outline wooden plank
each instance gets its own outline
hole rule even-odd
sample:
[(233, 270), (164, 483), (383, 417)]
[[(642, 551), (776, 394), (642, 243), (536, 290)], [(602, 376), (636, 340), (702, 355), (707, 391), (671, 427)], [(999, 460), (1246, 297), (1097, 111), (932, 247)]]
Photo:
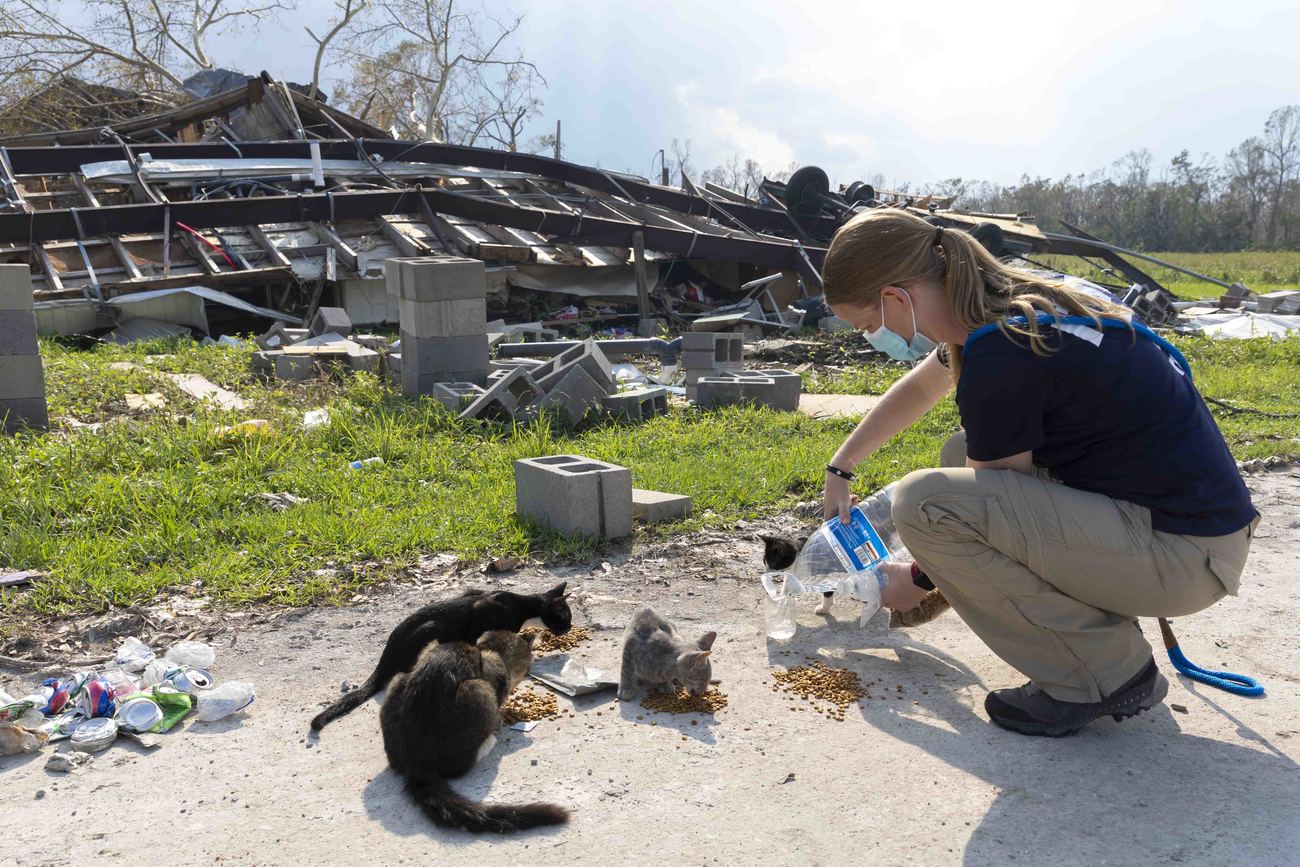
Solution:
[(533, 263), (537, 260), (536, 251), (530, 246), (488, 243), (476, 243), (471, 245), (469, 255), (474, 258), (497, 261), (506, 261), (524, 264)]
[(420, 257), (434, 255), (434, 250), (422, 241), (411, 237), (400, 231), (390, 217), (382, 215), (377, 219), (381, 229), (390, 242), (399, 249), (404, 257)]
[(238, 395), (214, 384), (200, 374), (163, 374), (163, 376), (173, 382), (181, 391), (199, 401), (211, 402), (221, 409), (232, 410), (245, 409), (249, 403)]
[(643, 320), (650, 318), (652, 310), (650, 302), (647, 268), (645, 259), (644, 236), (641, 230), (633, 233), (632, 257), (636, 277), (637, 289), (638, 313), (639, 318)]
[(347, 269), (359, 275), (359, 258), (356, 252), (347, 244), (330, 224), (322, 222), (311, 222), (307, 225), (319, 238), (323, 238), (328, 247), (334, 250), (336, 254), (343, 262)]
[(251, 238), (266, 252), (273, 263), (280, 267), (291, 267), (291, 262), (281, 250), (275, 246), (261, 227), (255, 224), (244, 227)]

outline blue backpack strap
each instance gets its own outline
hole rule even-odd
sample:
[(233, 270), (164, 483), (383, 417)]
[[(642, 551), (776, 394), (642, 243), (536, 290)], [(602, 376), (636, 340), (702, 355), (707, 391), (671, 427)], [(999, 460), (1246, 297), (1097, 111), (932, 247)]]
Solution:
[[(1190, 365), (1179, 349), (1157, 334), (1144, 324), (1136, 321), (1130, 322), (1110, 317), (1101, 317), (1100, 322), (1103, 327), (1129, 329), (1154, 343), (1171, 356), (1192, 382), (1192, 374)], [(1098, 322), (1088, 317), (1075, 315), (1058, 317), (1039, 311), (1035, 318), (1040, 325), (1075, 324), (1095, 328)], [(963, 345), (963, 352), (967, 350), (973, 342), (998, 329), (998, 323), (988, 323), (972, 331)], [(1023, 315), (1006, 318), (1005, 323), (1012, 325), (1023, 326), (1027, 324), (1027, 320)]]

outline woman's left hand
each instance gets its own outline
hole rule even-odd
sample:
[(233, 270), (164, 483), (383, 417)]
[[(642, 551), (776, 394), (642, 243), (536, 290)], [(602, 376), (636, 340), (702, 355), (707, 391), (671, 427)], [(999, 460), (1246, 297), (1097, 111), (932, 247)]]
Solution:
[(883, 607), (898, 611), (908, 611), (917, 607), (928, 591), (915, 585), (911, 578), (911, 563), (885, 563), (882, 568), (889, 579), (881, 594), (881, 603)]

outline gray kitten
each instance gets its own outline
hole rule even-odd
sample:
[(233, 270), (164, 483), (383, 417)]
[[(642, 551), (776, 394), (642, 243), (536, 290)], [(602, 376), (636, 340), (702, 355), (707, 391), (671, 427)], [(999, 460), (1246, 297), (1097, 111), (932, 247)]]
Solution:
[(717, 633), (709, 632), (693, 643), (681, 639), (670, 623), (649, 607), (643, 607), (634, 614), (625, 631), (618, 699), (624, 701), (632, 700), (637, 687), (643, 685), (658, 687), (678, 683), (695, 696), (707, 691), (712, 675), (709, 657)]

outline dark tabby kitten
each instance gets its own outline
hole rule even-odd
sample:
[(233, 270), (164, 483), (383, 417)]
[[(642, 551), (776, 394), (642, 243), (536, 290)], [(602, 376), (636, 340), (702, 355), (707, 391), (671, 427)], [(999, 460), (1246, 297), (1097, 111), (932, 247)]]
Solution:
[(478, 804), (452, 791), (446, 779), (463, 776), (495, 746), (502, 723), (500, 707), (530, 669), (535, 634), (523, 636), (511, 631), (495, 630), (484, 633), (474, 645), (459, 641), (430, 645), (421, 654), (412, 672), (394, 675), (379, 715), (388, 764), (404, 779), (407, 792), (426, 815), (439, 826), (463, 828), (475, 833), (492, 832), (500, 833), (567, 822), (568, 812), (561, 806), (543, 803), (520, 805)]
[(529, 620), (539, 618), (546, 629), (557, 635), (567, 632), (571, 625), (571, 613), (564, 594), (566, 583), (562, 583), (542, 594), (519, 594), (503, 591), (489, 592), (470, 590), (458, 597), (436, 601), (423, 607), (402, 621), (390, 634), (375, 670), (359, 688), (346, 694), (318, 714), (311, 722), (311, 729), (319, 730), (335, 719), (350, 712), (383, 689), (394, 675), (411, 670), (423, 649), (432, 642), (475, 641), (485, 632), (500, 629), (517, 631)]
[[(907, 611), (891, 611), (889, 621), (890, 628), (919, 626), (934, 619), (951, 607), (942, 592), (936, 589), (927, 592), (916, 607)], [(764, 561), (768, 569), (777, 571), (789, 568), (808, 538), (804, 536), (794, 540), (783, 537), (761, 536), (765, 544)], [(822, 602), (817, 609), (817, 614), (829, 614), (834, 593), (824, 593)]]

